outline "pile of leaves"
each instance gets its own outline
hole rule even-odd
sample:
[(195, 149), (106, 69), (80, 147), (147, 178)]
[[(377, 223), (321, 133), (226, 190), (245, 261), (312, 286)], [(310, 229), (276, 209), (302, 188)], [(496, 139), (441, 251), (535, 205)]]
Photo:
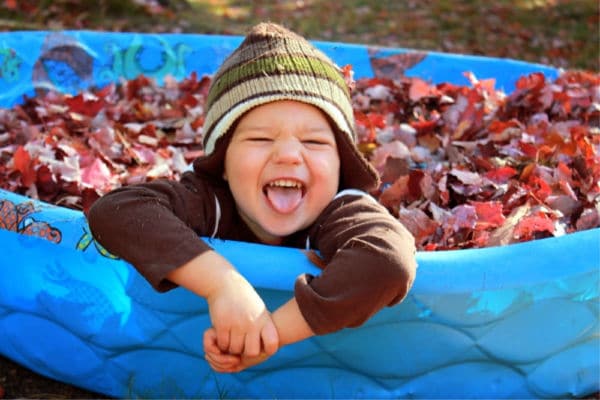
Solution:
[(432, 250), (495, 246), (564, 234), (600, 226), (600, 75), (570, 70), (551, 83), (540, 73), (521, 77), (516, 84), (516, 90), (508, 96), (494, 89), (494, 80), (477, 80), (471, 73), (465, 73), (471, 83), (470, 87), (447, 84), (431, 85), (417, 78), (394, 80), (370, 79), (358, 81), (354, 101), (362, 148), (382, 175), (383, 185), (377, 195), (380, 202), (393, 212), (413, 233), (420, 249)]
[[(361, 149), (381, 174), (383, 183), (373, 195), (412, 231), (420, 250), (454, 249), (500, 245), (600, 227), (600, 75), (572, 70), (551, 83), (541, 73), (522, 77), (511, 95), (495, 90), (493, 80), (479, 81), (470, 73), (471, 86), (459, 86), (446, 83), (434, 85), (417, 78), (402, 77), (396, 80), (371, 78), (354, 81), (353, 100)], [(101, 195), (116, 187), (161, 178), (178, 178), (194, 158), (202, 154), (201, 144), (204, 106), (210, 79), (193, 74), (180, 82), (168, 79), (160, 87), (146, 76), (71, 96), (51, 91), (40, 93), (9, 109), (0, 109), (0, 188), (71, 208), (86, 209)]]
[(192, 160), (202, 154), (201, 135), (205, 99), (210, 81), (208, 77), (198, 78), (193, 74), (180, 82), (167, 78), (161, 87), (145, 76), (119, 84), (112, 84), (97, 90), (93, 89), (73, 96), (51, 91), (39, 94), (10, 109), (0, 109), (0, 188), (62, 206), (87, 210), (100, 195), (120, 186), (162, 178), (177, 179)]

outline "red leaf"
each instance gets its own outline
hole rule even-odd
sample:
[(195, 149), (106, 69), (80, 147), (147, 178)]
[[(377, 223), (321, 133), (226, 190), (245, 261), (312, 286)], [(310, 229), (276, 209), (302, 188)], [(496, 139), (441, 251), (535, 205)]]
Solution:
[(519, 90), (541, 90), (545, 83), (545, 76), (541, 73), (537, 72), (531, 74), (527, 76), (523, 76), (518, 79), (516, 83), (516, 88)]
[(423, 80), (417, 78), (413, 78), (410, 86), (409, 93), (409, 97), (412, 102), (417, 102), (425, 97), (434, 97), (440, 95), (436, 87), (428, 83)]
[(50, 169), (47, 165), (41, 165), (37, 171), (37, 181), (36, 185), (41, 196), (47, 197), (51, 198), (58, 193), (60, 189), (60, 185), (58, 185), (55, 178)]
[(471, 242), (473, 243), (474, 247), (480, 248), (487, 247), (489, 243), (490, 236), (490, 232), (486, 230), (476, 230), (473, 232), (473, 236)]
[(440, 200), (442, 205), (446, 205), (449, 203), (450, 199), (450, 194), (447, 185), (447, 175), (444, 174), (438, 181), (437, 184), (437, 188), (439, 192), (440, 196)]
[(195, 120), (191, 122), (191, 125), (192, 129), (197, 130), (203, 126), (204, 124), (204, 117), (202, 116), (200, 116), (195, 119)]
[(151, 82), (149, 78), (143, 75), (139, 75), (138, 77), (132, 80), (127, 81), (126, 88), (126, 98), (129, 100), (137, 99), (142, 88), (151, 86)]
[(381, 129), (385, 127), (386, 125), (386, 120), (384, 115), (376, 113), (368, 113), (367, 116), (370, 125), (377, 128)]
[(497, 201), (487, 201), (485, 202), (473, 201), (469, 204), (474, 205), (477, 216), (476, 229), (480, 229), (482, 230), (501, 226), (505, 222), (505, 218), (503, 214), (503, 206), (501, 202)]
[(362, 142), (371, 142), (375, 141), (377, 134), (376, 129), (383, 129), (386, 125), (386, 120), (384, 115), (378, 113), (370, 112), (369, 113), (355, 112), (355, 118), (357, 125), (364, 127), (367, 133), (367, 137), (361, 137), (360, 140)]
[(529, 180), (529, 185), (535, 197), (540, 200), (543, 201), (552, 194), (552, 189), (550, 185), (542, 178), (538, 176), (531, 176)]
[(541, 232), (554, 233), (555, 229), (554, 225), (554, 221), (545, 214), (541, 213), (527, 216), (521, 219), (517, 224), (514, 231), (514, 234), (518, 239), (531, 240), (537, 232)]
[(489, 132), (496, 134), (501, 134), (507, 130), (507, 129), (514, 128), (519, 128), (520, 124), (517, 120), (512, 119), (508, 121), (493, 120), (490, 123), (487, 128)]
[(83, 93), (73, 97), (65, 97), (64, 101), (69, 107), (70, 111), (90, 117), (94, 117), (98, 114), (101, 109), (105, 107), (105, 103), (104, 99), (99, 99), (94, 96), (88, 99), (85, 99)]
[(180, 104), (183, 106), (191, 108), (196, 107), (199, 103), (198, 99), (193, 95), (191, 93), (187, 93), (182, 96), (179, 100)]
[(518, 145), (523, 154), (527, 157), (531, 159), (535, 159), (537, 155), (538, 150), (536, 146), (534, 144), (526, 142), (520, 141)]
[(29, 152), (22, 146), (18, 146), (13, 156), (13, 161), (15, 169), (21, 173), (21, 181), (22, 185), (26, 187), (30, 187), (34, 183), (36, 178), (35, 163), (31, 158)]
[(596, 162), (595, 158), (596, 154), (595, 148), (593, 144), (588, 137), (589, 133), (589, 128), (581, 126), (574, 126), (571, 130), (573, 140), (576, 141), (578, 147), (581, 155), (592, 162)]
[(489, 171), (484, 174), (485, 177), (497, 183), (502, 184), (508, 182), (509, 179), (517, 175), (518, 171), (513, 168), (509, 166), (504, 166)]
[(412, 202), (423, 198), (423, 192), (429, 188), (423, 186), (424, 181), (428, 184), (430, 184), (429, 176), (425, 174), (422, 170), (412, 170), (409, 174), (409, 179), (408, 183), (409, 193), (410, 197), (409, 197), (408, 201)]
[(87, 214), (90, 208), (93, 204), (100, 196), (96, 190), (89, 188), (84, 188), (82, 191), (81, 195), (82, 201), (82, 207), (85, 214)]
[(414, 121), (409, 121), (410, 126), (414, 128), (419, 134), (423, 134), (432, 132), (438, 124), (438, 120), (418, 120)]
[(354, 80), (354, 73), (353, 68), (351, 64), (347, 64), (341, 68), (341, 71), (343, 75), (346, 84), (351, 91), (354, 90), (356, 82)]

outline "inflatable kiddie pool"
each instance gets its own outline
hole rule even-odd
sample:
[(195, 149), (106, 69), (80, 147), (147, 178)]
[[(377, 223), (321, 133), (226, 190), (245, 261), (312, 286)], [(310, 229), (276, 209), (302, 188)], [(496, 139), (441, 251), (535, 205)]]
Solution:
[[(501, 247), (467, 250), (417, 253), (419, 268), (415, 286), (402, 304), (381, 311), (359, 329), (350, 329), (287, 346), (265, 363), (238, 374), (215, 374), (203, 359), (201, 334), (209, 324), (206, 302), (182, 288), (158, 295), (126, 262), (112, 257), (93, 241), (82, 213), (0, 190), (0, 353), (24, 366), (53, 379), (114, 397), (277, 398), (557, 398), (585, 396), (600, 391), (600, 302), (600, 229)], [(144, 73), (160, 81), (168, 74), (180, 79), (195, 71), (200, 75), (214, 72), (222, 60), (241, 42), (241, 37), (64, 31), (0, 33), (0, 106), (9, 107), (39, 87), (53, 87), (69, 93)], [(462, 72), (471, 71), (479, 78), (495, 77), (497, 87), (509, 93), (520, 75), (541, 71), (552, 79), (558, 75), (557, 69), (515, 61), (333, 43), (314, 42), (340, 65), (352, 64), (357, 78), (385, 73), (388, 59), (407, 76), (417, 76), (429, 81), (468, 84)], [(303, 272), (319, 273), (300, 250), (212, 239), (209, 243), (231, 260), (258, 290), (271, 310), (292, 297), (295, 277)]]

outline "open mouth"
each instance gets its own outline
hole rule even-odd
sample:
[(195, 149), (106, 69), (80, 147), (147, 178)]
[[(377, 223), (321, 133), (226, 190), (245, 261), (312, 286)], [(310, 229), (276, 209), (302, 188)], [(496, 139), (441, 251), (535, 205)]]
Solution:
[(292, 179), (277, 179), (266, 184), (263, 188), (263, 192), (271, 205), (278, 213), (289, 213), (295, 210), (300, 204), (306, 192), (306, 187), (302, 182)]

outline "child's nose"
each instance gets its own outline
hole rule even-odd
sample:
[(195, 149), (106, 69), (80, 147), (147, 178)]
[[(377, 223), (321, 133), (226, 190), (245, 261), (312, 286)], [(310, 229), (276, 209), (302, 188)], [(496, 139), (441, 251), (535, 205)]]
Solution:
[(273, 156), (275, 161), (279, 163), (300, 163), (302, 158), (301, 155), (302, 147), (302, 143), (296, 138), (292, 137), (290, 138), (282, 138), (275, 141), (274, 146)]

